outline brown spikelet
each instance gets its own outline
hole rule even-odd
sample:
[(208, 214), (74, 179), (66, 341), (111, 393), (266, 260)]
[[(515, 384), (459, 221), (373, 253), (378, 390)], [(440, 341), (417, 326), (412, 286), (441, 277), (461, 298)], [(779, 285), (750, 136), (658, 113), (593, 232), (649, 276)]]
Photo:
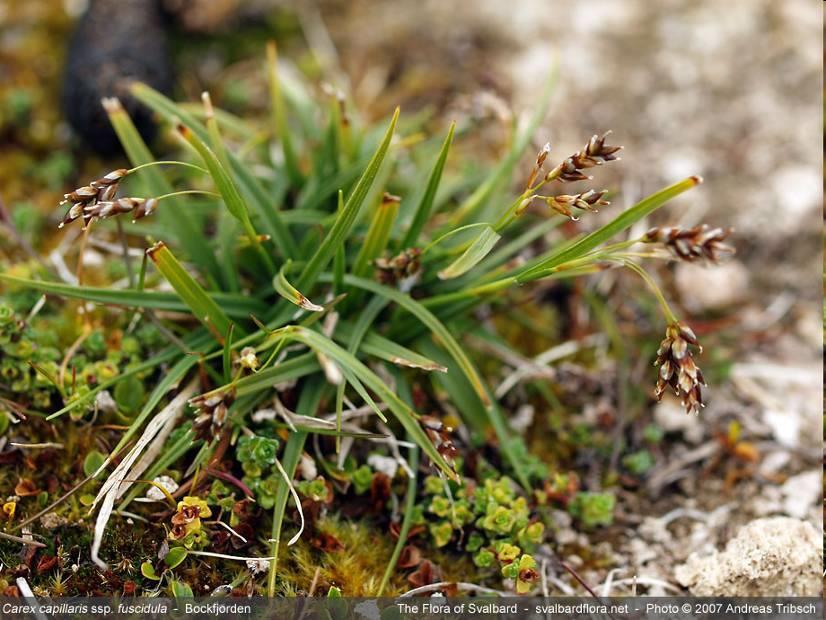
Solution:
[(655, 393), (658, 400), (662, 398), (667, 386), (671, 386), (677, 395), (681, 397), (683, 406), (687, 413), (696, 414), (703, 405), (701, 387), (706, 385), (702, 372), (694, 361), (690, 347), (695, 347), (702, 353), (702, 348), (699, 344), (695, 334), (689, 327), (680, 323), (673, 323), (667, 327), (666, 336), (662, 341), (658, 350), (655, 365), (659, 367), (658, 378)]
[(157, 208), (158, 200), (154, 198), (144, 199), (145, 198), (124, 197), (111, 201), (102, 201), (87, 205), (83, 209), (84, 222), (86, 223), (93, 218), (104, 219), (126, 213), (132, 212), (134, 221), (151, 214)]
[(419, 419), (425, 432), (433, 443), (440, 454), (448, 459), (453, 459), (458, 455), (458, 451), (452, 441), (452, 429), (444, 424), (441, 420), (432, 416), (424, 415)]
[(129, 170), (121, 168), (110, 172), (100, 178), (93, 181), (88, 185), (80, 187), (64, 195), (64, 199), (60, 202), (60, 206), (71, 202), (71, 206), (58, 227), (60, 228), (83, 216), (84, 228), (93, 217), (100, 217), (95, 215), (91, 215), (87, 209), (94, 206), (98, 203), (110, 203), (114, 201), (120, 181), (129, 174)]
[(227, 416), (228, 410), (236, 398), (234, 388), (216, 393), (203, 394), (189, 400), (189, 404), (198, 411), (193, 427), (198, 438), (210, 438), (216, 436), (222, 428)]
[(421, 250), (417, 248), (408, 248), (392, 258), (379, 257), (373, 263), (376, 269), (376, 279), (383, 284), (393, 285), (412, 276), (416, 275), (419, 271), (421, 266), (420, 260)]
[(602, 198), (607, 194), (606, 190), (599, 191), (591, 190), (582, 193), (571, 195), (563, 195), (543, 197), (547, 205), (559, 213), (575, 221), (578, 219), (570, 209), (574, 208), (585, 211), (590, 211), (597, 212), (599, 206), (605, 206), (611, 204)]
[(731, 233), (733, 229), (711, 228), (707, 224), (686, 229), (671, 227), (650, 229), (642, 240), (647, 243), (661, 243), (677, 258), (688, 262), (705, 261), (713, 263), (717, 263), (729, 257), (735, 253), (735, 249), (724, 242)]
[(539, 152), (536, 159), (535, 164), (532, 170), (527, 183), (526, 186), (528, 188), (532, 187), (551, 150), (551, 147), (550, 143), (546, 143)]
[(606, 145), (605, 140), (611, 132), (609, 131), (601, 136), (593, 135), (584, 148), (566, 159), (546, 175), (545, 181), (557, 180), (564, 182), (570, 182), (584, 180), (590, 178), (581, 171), (592, 167), (601, 165), (606, 162), (619, 159), (616, 153), (624, 147)]

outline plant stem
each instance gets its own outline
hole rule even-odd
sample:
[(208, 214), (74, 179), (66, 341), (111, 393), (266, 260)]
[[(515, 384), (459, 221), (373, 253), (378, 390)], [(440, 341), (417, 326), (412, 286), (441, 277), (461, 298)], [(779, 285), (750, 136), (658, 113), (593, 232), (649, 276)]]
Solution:
[[(273, 521), (271, 535), (270, 553), (271, 557), (268, 579), (267, 595), (271, 598), (275, 596), (277, 568), (281, 532), (286, 505), (289, 495), (288, 485), (279, 483), (273, 509)], [(282, 459), (284, 468), (288, 476), (293, 476), (303, 449), (307, 435), (306, 431), (305, 432), (291, 433), (286, 445), (284, 454)]]
[(654, 294), (660, 304), (667, 321), (670, 324), (678, 322), (678, 320), (668, 304), (660, 288), (650, 275), (640, 266), (631, 260), (627, 259), (619, 259), (619, 262), (624, 266), (630, 269), (639, 275), (646, 283)]
[[(412, 474), (408, 481), (408, 485), (405, 497), (405, 511), (398, 539), (392, 555), (384, 574), (376, 596), (380, 597), (387, 585), (399, 559), (402, 550), (405, 545), (412, 524), (413, 510), (415, 505), (417, 481), (417, 474), (419, 459), (419, 452), (417, 447), (412, 447), (410, 450), (409, 462)], [(409, 436), (407, 440), (412, 440)]]
[(171, 160), (166, 160), (164, 161), (153, 161), (138, 165), (128, 170), (127, 174), (131, 174), (139, 170), (150, 167), (160, 165), (178, 165), (195, 169), (205, 174), (209, 174), (207, 170), (197, 165), (186, 162)]
[(158, 201), (171, 197), (189, 194), (193, 194), (208, 195), (218, 198), (222, 197), (218, 193), (205, 190), (190, 189), (192, 190), (183, 190), (172, 192), (156, 197)]

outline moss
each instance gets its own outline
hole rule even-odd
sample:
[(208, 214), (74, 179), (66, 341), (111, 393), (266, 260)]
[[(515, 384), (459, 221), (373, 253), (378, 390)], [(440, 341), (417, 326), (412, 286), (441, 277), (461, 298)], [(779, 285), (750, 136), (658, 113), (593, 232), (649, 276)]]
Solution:
[[(329, 552), (315, 550), (303, 537), (292, 548), (282, 544), (279, 556), (279, 581), (282, 594), (308, 592), (318, 570), (318, 584), (325, 589), (336, 585), (344, 596), (370, 596), (376, 593), (383, 574), (389, 562), (395, 543), (393, 539), (364, 520), (352, 521), (336, 516), (327, 516), (316, 522), (316, 531), (333, 537), (342, 545), (340, 550)], [(393, 596), (406, 590), (403, 576), (397, 572), (392, 577), (384, 595)]]

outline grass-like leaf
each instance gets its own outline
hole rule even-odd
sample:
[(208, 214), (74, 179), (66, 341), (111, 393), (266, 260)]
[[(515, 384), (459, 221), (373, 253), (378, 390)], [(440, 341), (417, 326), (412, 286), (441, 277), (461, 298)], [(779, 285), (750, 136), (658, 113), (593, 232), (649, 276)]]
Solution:
[(333, 258), (336, 251), (344, 242), (356, 220), (390, 146), (399, 112), (397, 107), (383, 139), (369, 163), (347, 199), (341, 212), (319, 247), (306, 266), (298, 282), (298, 289), (307, 291), (311, 288), (319, 274), (323, 271)]
[(324, 310), (324, 307), (316, 304), (291, 285), (286, 276), (286, 272), (291, 264), (289, 260), (282, 267), (273, 280), (273, 285), (275, 290), (281, 297), (305, 310), (313, 312), (320, 312)]
[(443, 270), (439, 271), (438, 276), (441, 280), (446, 280), (458, 277), (466, 273), (486, 257), (497, 243), (501, 237), (491, 226), (485, 226), (481, 232), (477, 235), (466, 249), (456, 260)]
[[(277, 209), (273, 202), (250, 171), (248, 165), (242, 162), (232, 153), (228, 151), (227, 156), (233, 171), (244, 194), (249, 200), (256, 212), (265, 232), (274, 239), (285, 256), (290, 257), (295, 255), (295, 244)], [(147, 85), (136, 81), (130, 87), (130, 92), (137, 99), (171, 123), (181, 123), (195, 133), (203, 143), (209, 141), (208, 131), (197, 117)]]
[(282, 93), (281, 80), (278, 73), (278, 65), (276, 42), (272, 41), (267, 44), (267, 55), (268, 75), (271, 103), (272, 123), (275, 134), (281, 143), (286, 170), (292, 184), (299, 188), (303, 182), (303, 176), (300, 170), (295, 149), (292, 142), (292, 130), (288, 123), (285, 99)]
[(426, 189), (417, 205), (412, 221), (401, 243), (401, 248), (413, 247), (417, 242), (422, 231), (431, 214), (446, 162), (455, 131), (455, 122), (450, 125), (447, 136), (444, 141), (428, 178)]
[(346, 285), (366, 290), (390, 300), (397, 304), (412, 314), (428, 328), (439, 340), (457, 363), (463, 373), (467, 376), (483, 403), (489, 404), (489, 398), (481, 378), (468, 356), (446, 327), (440, 322), (436, 316), (421, 304), (406, 294), (396, 289), (368, 280), (347, 274), (343, 280)]
[(179, 122), (177, 130), (181, 136), (201, 157), (229, 211), (242, 225), (248, 237), (258, 251), (264, 262), (273, 273), (275, 268), (271, 258), (263, 248), (258, 240), (258, 235), (251, 222), (247, 206), (229, 173), (222, 164), (218, 156), (204, 141), (184, 124)]
[[(174, 196), (164, 199), (164, 208), (159, 210), (158, 217), (161, 222), (173, 235), (193, 262), (204, 270), (215, 282), (220, 281), (221, 273), (216, 259), (202, 230), (195, 224), (195, 220), (185, 213), (186, 206)], [(110, 121), (132, 165), (136, 166), (149, 163), (156, 160), (134, 125), (127, 113), (117, 100), (105, 100), (104, 105)], [(173, 188), (157, 167), (150, 166), (142, 169), (135, 173), (143, 183), (149, 196), (159, 196), (171, 193)]]
[(364, 385), (378, 395), (414, 440), (435, 464), (450, 478), (457, 479), (456, 474), (435, 447), (419, 424), (415, 413), (372, 371), (353, 355), (322, 335), (302, 327), (291, 326), (284, 329), (285, 337), (302, 342), (314, 350), (322, 353), (353, 373)]
[(567, 247), (560, 250), (551, 252), (549, 256), (530, 269), (519, 274), (518, 278), (519, 282), (526, 282), (540, 277), (549, 270), (565, 263), (582, 257), (619, 233), (629, 228), (635, 223), (653, 212), (678, 195), (702, 183), (702, 179), (696, 176), (692, 176), (650, 195), (622, 213), (606, 225), (587, 235)]
[[(83, 300), (106, 305), (153, 309), (178, 312), (186, 312), (189, 308), (179, 295), (172, 292), (125, 289), (121, 290), (108, 288), (87, 286), (77, 286), (59, 282), (31, 280), (0, 274), (0, 281), (58, 296)], [(262, 314), (269, 307), (258, 299), (238, 294), (218, 292), (210, 292), (206, 295), (211, 299), (231, 317), (242, 319), (248, 318), (250, 314)]]
[(394, 199), (381, 201), (375, 211), (366, 236), (353, 264), (352, 273), (358, 276), (365, 276), (368, 272), (372, 261), (381, 255), (387, 246), (392, 228), (399, 209), (399, 202)]
[[(215, 336), (219, 343), (223, 343), (228, 336), (231, 322), (219, 305), (215, 302), (183, 267), (162, 241), (146, 251), (150, 258), (162, 274), (172, 286), (197, 319)], [(238, 329), (243, 335), (243, 330)]]

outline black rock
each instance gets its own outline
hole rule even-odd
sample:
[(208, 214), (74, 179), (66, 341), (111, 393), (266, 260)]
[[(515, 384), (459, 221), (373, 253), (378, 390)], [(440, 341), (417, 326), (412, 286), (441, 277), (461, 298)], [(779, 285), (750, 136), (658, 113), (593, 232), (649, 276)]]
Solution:
[(100, 103), (103, 97), (118, 97), (127, 110), (144, 139), (148, 141), (154, 136), (155, 130), (152, 113), (128, 94), (128, 84), (136, 80), (145, 82), (161, 92), (170, 93), (173, 83), (173, 72), (168, 47), (165, 18), (157, 2), (153, 0), (92, 0), (88, 10), (78, 22), (69, 44), (64, 81), (62, 105), (65, 116), (75, 131), (91, 149), (104, 156), (110, 156), (121, 152), (120, 144)]

